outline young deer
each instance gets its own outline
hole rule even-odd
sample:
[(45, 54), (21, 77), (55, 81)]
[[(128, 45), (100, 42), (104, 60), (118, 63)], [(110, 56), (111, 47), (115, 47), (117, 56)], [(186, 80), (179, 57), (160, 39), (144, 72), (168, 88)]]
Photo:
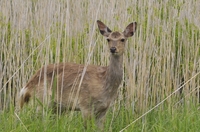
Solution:
[[(38, 71), (36, 73), (29, 81), (26, 86), (21, 89), (19, 99), (19, 107), (22, 108), (24, 104), (29, 102), (30, 97), (35, 97), (40, 101), (45, 104), (50, 105), (54, 104), (55, 108), (59, 108), (73, 110), (81, 110), (83, 118), (85, 123), (94, 114), (98, 127), (103, 128), (103, 118), (111, 103), (117, 96), (117, 91), (122, 79), (123, 71), (123, 55), (127, 38), (133, 36), (137, 26), (136, 22), (130, 23), (126, 28), (123, 33), (117, 32), (118, 31), (112, 32), (105, 24), (98, 20), (97, 23), (101, 34), (106, 37), (109, 47), (111, 55), (110, 56), (110, 65), (106, 67), (107, 66), (102, 66), (88, 65), (86, 71), (84, 72), (84, 65), (71, 63), (52, 64), (45, 66)], [(81, 79), (83, 72), (85, 73), (82, 79)]]

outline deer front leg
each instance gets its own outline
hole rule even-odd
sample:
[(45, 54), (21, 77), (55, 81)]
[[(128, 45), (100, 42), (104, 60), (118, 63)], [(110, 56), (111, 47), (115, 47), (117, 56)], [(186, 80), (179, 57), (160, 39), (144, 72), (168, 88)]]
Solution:
[(92, 118), (92, 110), (88, 109), (83, 109), (82, 107), (81, 111), (84, 123), (84, 127), (87, 129), (88, 120), (89, 122)]
[(102, 110), (99, 112), (98, 112), (95, 114), (96, 122), (97, 125), (100, 130), (103, 131), (104, 127), (105, 117), (107, 111), (107, 107), (106, 109)]

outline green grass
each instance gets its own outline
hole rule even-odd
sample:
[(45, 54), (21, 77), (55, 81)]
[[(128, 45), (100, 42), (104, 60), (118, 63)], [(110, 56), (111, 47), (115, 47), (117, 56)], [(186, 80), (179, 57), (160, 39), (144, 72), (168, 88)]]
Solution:
[[(119, 110), (113, 115), (113, 108), (110, 109), (107, 114), (104, 129), (104, 131), (117, 132), (122, 130), (126, 132), (134, 131), (139, 132), (143, 131), (144, 132), (197, 132), (200, 128), (199, 124), (200, 120), (200, 112), (198, 109), (198, 107), (191, 103), (183, 104), (178, 105), (180, 106), (170, 106), (165, 103), (159, 107), (153, 110), (141, 118), (140, 117), (141, 115), (131, 112), (133, 111), (124, 107), (126, 106), (121, 106)], [(41, 113), (35, 113), (35, 110), (30, 107), (26, 107), (24, 110), (17, 114), (12, 109), (9, 111), (0, 113), (0, 131), (5, 132), (27, 132), (25, 131), (34, 132), (42, 131), (47, 132), (64, 132), (68, 131), (79, 132), (86, 131), (83, 126), (82, 118), (80, 112), (74, 112), (71, 119), (71, 111), (61, 115), (52, 114), (50, 111), (46, 112), (42, 115)], [(90, 132), (97, 131), (98, 129), (94, 124), (94, 120), (90, 121), (88, 127), (87, 131)], [(138, 121), (134, 122), (138, 117), (140, 118)], [(128, 123), (131, 125), (127, 127)], [(125, 129), (123, 128), (128, 127)]]

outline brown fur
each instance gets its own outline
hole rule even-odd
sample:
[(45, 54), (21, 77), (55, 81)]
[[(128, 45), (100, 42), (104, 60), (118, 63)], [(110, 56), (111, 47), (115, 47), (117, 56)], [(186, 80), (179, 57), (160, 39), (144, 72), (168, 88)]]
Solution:
[(118, 38), (122, 36), (122, 34), (118, 32), (113, 32), (111, 35), (112, 38)]
[[(85, 73), (84, 70), (85, 65), (70, 63), (51, 64), (44, 67), (37, 71), (33, 77), (29, 81), (23, 89), (21, 90), (19, 102), (21, 108), (23, 107), (24, 103), (28, 102), (30, 97), (36, 97), (42, 102), (49, 105), (54, 104), (59, 107), (63, 107), (70, 110), (81, 110), (82, 114), (85, 121), (93, 115), (94, 115), (97, 121), (97, 125), (102, 128), (103, 118), (111, 103), (117, 96), (117, 90), (121, 82), (123, 73), (123, 69), (122, 65), (123, 61), (123, 56), (125, 41), (121, 41), (122, 38), (126, 40), (127, 37), (131, 37), (135, 31), (136, 27), (136, 23), (129, 24), (123, 33), (116, 32), (112, 33), (112, 31), (104, 24), (100, 21), (97, 21), (98, 26), (101, 34), (109, 39), (109, 47), (110, 49), (114, 47), (116, 50), (111, 53), (110, 60), (110, 65), (106, 67), (102, 66), (88, 65)], [(81, 82), (82, 75), (83, 77)]]

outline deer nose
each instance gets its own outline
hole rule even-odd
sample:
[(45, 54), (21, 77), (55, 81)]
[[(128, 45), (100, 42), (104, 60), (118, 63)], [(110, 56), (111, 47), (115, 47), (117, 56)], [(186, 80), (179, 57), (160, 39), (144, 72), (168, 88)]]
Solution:
[(111, 47), (110, 50), (111, 53), (115, 53), (116, 49), (116, 47)]

